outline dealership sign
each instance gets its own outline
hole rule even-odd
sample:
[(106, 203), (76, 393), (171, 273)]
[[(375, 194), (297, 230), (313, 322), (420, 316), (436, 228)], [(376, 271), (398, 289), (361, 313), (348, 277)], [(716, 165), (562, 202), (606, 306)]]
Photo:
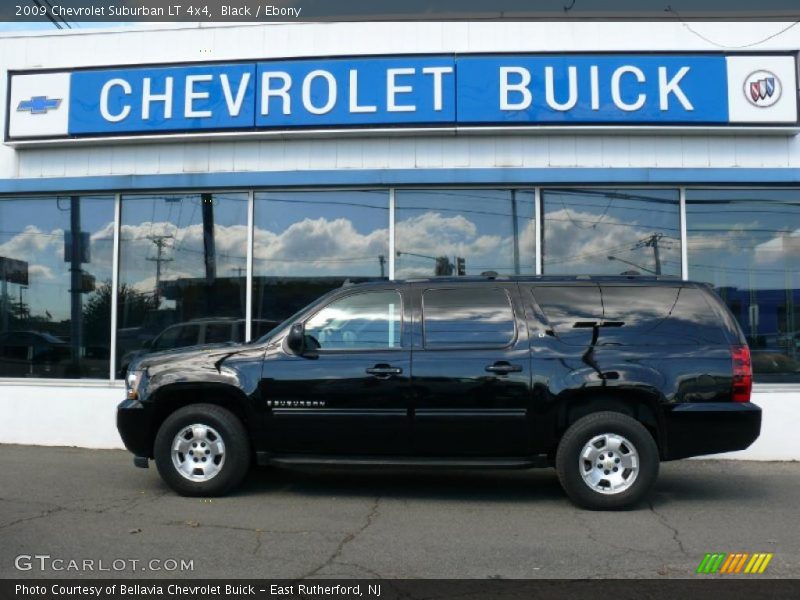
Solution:
[(698, 54), (563, 54), (559, 55), (456, 55), (294, 59), (251, 62), (168, 65), (39, 72), (11, 72), (6, 138), (7, 142), (126, 136), (236, 132), (411, 128), (466, 129), (489, 127), (574, 126), (609, 126), (622, 129), (634, 126), (731, 127), (798, 125), (796, 57), (790, 56)]

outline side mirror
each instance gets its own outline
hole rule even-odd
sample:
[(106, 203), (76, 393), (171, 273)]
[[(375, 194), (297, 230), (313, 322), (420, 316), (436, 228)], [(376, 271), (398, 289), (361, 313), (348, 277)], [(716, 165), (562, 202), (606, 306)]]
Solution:
[(291, 352), (297, 355), (302, 355), (304, 350), (305, 342), (304, 324), (299, 322), (292, 325), (286, 339), (287, 345)]

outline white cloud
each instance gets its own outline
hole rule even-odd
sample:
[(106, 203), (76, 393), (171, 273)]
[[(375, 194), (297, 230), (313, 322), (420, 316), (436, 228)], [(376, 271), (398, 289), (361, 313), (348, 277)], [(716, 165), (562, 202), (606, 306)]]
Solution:
[[(599, 222), (596, 214), (574, 210), (561, 209), (561, 210), (549, 212), (544, 241), (545, 260), (551, 267), (551, 272), (557, 272), (561, 267), (572, 272), (581, 271), (584, 264), (586, 272), (597, 272), (602, 265), (610, 265), (604, 272), (617, 272), (636, 268), (622, 263), (615, 264), (607, 259), (609, 255), (631, 261), (650, 269), (654, 268), (653, 248), (642, 248), (630, 251), (637, 242), (657, 232), (674, 237), (675, 231), (660, 231), (656, 228), (614, 218), (607, 215)], [(677, 240), (664, 239), (660, 246), (661, 262), (671, 261), (671, 269), (663, 269), (668, 272), (675, 270), (675, 263), (680, 261), (680, 245)]]
[(330, 220), (321, 217), (316, 219), (307, 218), (293, 224), (280, 233), (258, 228), (254, 231), (254, 259), (257, 274), (280, 275), (320, 275), (333, 274), (378, 276), (380, 271), (379, 256), (383, 255), (388, 262), (388, 229), (377, 229), (365, 234), (358, 231), (349, 219), (341, 218)]
[(780, 234), (767, 241), (757, 245), (755, 248), (755, 262), (760, 265), (775, 263), (782, 263), (786, 261), (795, 265), (800, 261), (800, 229), (793, 232)]
[(29, 280), (29, 284), (35, 284), (37, 279), (52, 280), (56, 278), (53, 271), (50, 267), (43, 265), (35, 264), (29, 266), (28, 270)]

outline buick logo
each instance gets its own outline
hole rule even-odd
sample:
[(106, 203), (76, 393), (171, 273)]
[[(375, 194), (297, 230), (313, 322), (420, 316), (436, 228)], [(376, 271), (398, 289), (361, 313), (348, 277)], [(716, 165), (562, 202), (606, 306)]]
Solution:
[(773, 105), (780, 99), (782, 91), (782, 86), (780, 80), (774, 73), (764, 70), (752, 72), (745, 80), (743, 92), (746, 98), (752, 105), (765, 108)]

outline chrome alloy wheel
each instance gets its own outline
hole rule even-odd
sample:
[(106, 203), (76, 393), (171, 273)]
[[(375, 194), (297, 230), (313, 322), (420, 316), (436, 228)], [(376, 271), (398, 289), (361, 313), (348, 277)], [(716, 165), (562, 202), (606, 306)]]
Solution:
[(201, 424), (194, 424), (182, 428), (174, 438), (172, 445), (172, 463), (179, 474), (192, 482), (205, 482), (215, 477), (221, 470), (225, 460), (225, 445), (223, 439), (217, 431), (209, 426)]
[(639, 470), (639, 458), (636, 448), (629, 440), (618, 434), (605, 433), (593, 437), (582, 449), (579, 460), (579, 469), (585, 483), (594, 491), (604, 494), (619, 494), (629, 489), (636, 480)]

